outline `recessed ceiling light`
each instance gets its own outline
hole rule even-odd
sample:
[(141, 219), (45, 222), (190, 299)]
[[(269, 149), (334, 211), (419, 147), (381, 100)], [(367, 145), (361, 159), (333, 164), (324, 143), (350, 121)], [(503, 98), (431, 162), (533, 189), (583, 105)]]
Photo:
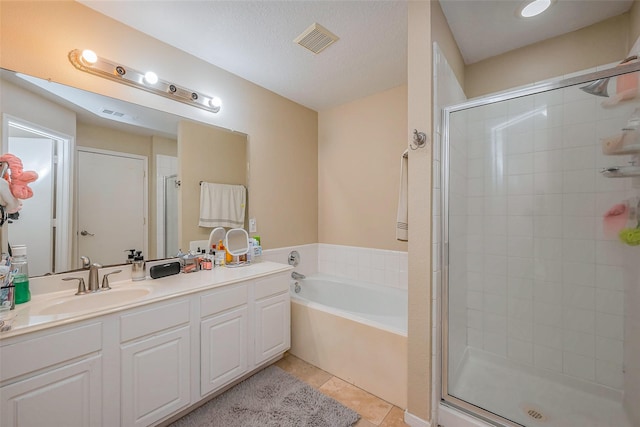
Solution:
[(534, 0), (522, 8), (519, 15), (525, 18), (528, 18), (536, 16), (540, 14), (546, 10), (551, 6), (551, 0)]

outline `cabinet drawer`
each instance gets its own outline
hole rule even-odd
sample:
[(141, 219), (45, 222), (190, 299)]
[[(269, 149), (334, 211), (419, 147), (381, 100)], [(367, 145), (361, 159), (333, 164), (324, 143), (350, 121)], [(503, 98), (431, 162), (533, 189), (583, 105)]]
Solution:
[(283, 274), (272, 276), (255, 281), (255, 299), (259, 299), (290, 290), (289, 289), (289, 280), (287, 275)]
[(0, 348), (0, 381), (4, 381), (27, 373), (51, 366), (101, 350), (102, 346), (102, 323), (92, 324), (63, 331), (5, 346)]
[(240, 285), (238, 286), (234, 286), (228, 289), (221, 289), (202, 296), (200, 299), (201, 311), (201, 317), (205, 317), (236, 307), (247, 304), (248, 300), (248, 285)]
[(148, 309), (121, 316), (120, 321), (120, 330), (121, 342), (124, 342), (180, 325), (188, 323), (190, 319), (189, 312), (189, 300), (183, 300), (181, 301), (158, 305)]

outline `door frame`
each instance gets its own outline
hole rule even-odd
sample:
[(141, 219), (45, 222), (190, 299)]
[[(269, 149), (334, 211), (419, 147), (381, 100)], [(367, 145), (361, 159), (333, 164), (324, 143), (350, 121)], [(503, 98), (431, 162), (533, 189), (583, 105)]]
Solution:
[[(74, 182), (72, 178), (74, 171), (75, 160), (73, 154), (75, 146), (75, 137), (49, 129), (45, 127), (3, 112), (2, 117), (2, 153), (8, 153), (9, 126), (28, 131), (40, 136), (56, 141), (56, 171), (55, 184), (56, 188), (55, 207), (55, 221), (52, 217), (52, 224), (55, 228), (55, 241), (54, 252), (56, 273), (63, 272), (70, 270), (72, 265), (72, 244), (74, 240), (72, 237), (73, 223)], [(1, 243), (2, 248), (6, 248), (8, 243), (8, 233), (2, 233)]]
[[(95, 154), (99, 154), (117, 157), (122, 157), (140, 160), (143, 162), (143, 242), (142, 254), (148, 255), (149, 225), (148, 215), (149, 205), (148, 191), (149, 191), (148, 165), (148, 156), (116, 151), (100, 149), (91, 147), (81, 146), (76, 146), (75, 159), (78, 162), (79, 152), (86, 152)], [(74, 207), (74, 248), (73, 250), (74, 268), (80, 268), (79, 257), (79, 226), (78, 222), (79, 216), (79, 205), (80, 203), (78, 191), (78, 184), (75, 187), (75, 199), (77, 202)], [(77, 171), (75, 176), (76, 184), (79, 177)], [(93, 260), (95, 263), (97, 260)]]

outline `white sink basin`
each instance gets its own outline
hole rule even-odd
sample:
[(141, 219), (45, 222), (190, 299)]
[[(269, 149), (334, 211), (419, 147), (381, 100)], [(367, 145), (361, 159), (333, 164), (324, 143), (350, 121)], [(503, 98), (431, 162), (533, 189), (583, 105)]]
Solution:
[(41, 315), (54, 315), (90, 311), (94, 311), (100, 309), (129, 303), (144, 297), (150, 293), (152, 289), (139, 287), (141, 288), (129, 288), (115, 289), (82, 295), (74, 295), (54, 300), (40, 308), (32, 312), (32, 314)]

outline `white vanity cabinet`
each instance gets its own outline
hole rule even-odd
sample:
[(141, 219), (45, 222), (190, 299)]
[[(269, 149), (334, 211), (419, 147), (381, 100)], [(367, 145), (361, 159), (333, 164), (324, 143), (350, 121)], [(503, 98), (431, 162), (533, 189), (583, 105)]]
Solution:
[(190, 302), (187, 298), (167, 303), (154, 304), (148, 308), (142, 308), (120, 316), (121, 353), (121, 394), (121, 420), (123, 426), (148, 426), (189, 405), (190, 400)]
[(277, 275), (257, 280), (254, 289), (255, 303), (255, 315), (254, 328), (255, 332), (254, 353), (254, 362), (256, 366), (284, 352), (290, 348), (290, 306), (289, 283), (287, 276)]
[[(153, 426), (179, 414), (277, 358), (290, 347), (290, 316), (288, 271), (277, 265), (266, 267), (276, 269), (273, 273), (254, 275), (240, 271), (241, 278), (217, 286), (215, 282), (199, 291), (187, 289), (162, 300), (120, 310), (110, 310), (95, 316), (5, 338), (0, 335), (0, 426), (23, 427), (59, 426), (71, 427)], [(176, 282), (166, 279), (147, 286), (169, 286)], [(234, 274), (222, 269), (221, 274)]]
[(200, 297), (201, 318), (200, 327), (200, 392), (203, 397), (247, 373), (248, 365), (249, 335), (248, 284), (234, 285), (226, 289), (215, 290)]
[(102, 322), (91, 323), (56, 329), (55, 333), (36, 333), (28, 335), (16, 342), (0, 347), (0, 425), (5, 426), (33, 427), (50, 426), (81, 427), (102, 425), (103, 398), (102, 387), (103, 344), (102, 339)]

